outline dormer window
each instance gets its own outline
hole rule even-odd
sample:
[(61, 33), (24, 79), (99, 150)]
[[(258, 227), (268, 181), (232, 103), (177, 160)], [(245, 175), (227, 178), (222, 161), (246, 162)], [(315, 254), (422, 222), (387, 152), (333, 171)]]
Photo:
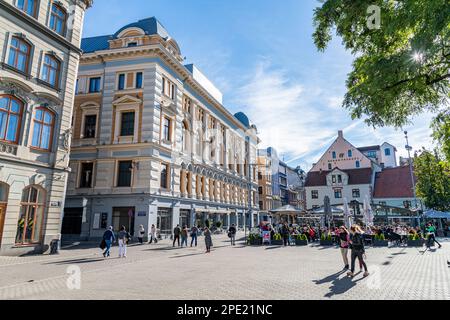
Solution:
[(136, 42), (129, 42), (127, 46), (127, 47), (131, 48), (129, 47), (137, 47), (138, 45), (138, 43)]

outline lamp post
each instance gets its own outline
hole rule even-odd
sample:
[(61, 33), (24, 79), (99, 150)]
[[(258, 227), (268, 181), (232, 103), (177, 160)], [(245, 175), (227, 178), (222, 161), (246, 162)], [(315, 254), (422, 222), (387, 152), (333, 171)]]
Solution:
[[(413, 149), (409, 144), (408, 132), (406, 131), (404, 131), (406, 141), (406, 145), (405, 147), (408, 152), (408, 159), (410, 171), (411, 180), (412, 184), (414, 199), (415, 207), (415, 211), (418, 212), (418, 205), (416, 191), (415, 181), (414, 177), (412, 160), (411, 156), (411, 152)], [(420, 221), (419, 219), (419, 223), (420, 225)]]

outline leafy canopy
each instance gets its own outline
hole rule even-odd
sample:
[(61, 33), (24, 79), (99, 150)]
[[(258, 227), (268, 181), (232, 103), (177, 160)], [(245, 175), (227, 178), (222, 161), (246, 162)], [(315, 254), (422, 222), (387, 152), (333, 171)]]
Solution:
[[(342, 37), (344, 46), (355, 55), (353, 70), (348, 76), (347, 85), (348, 91), (344, 100), (344, 107), (350, 110), (353, 119), (367, 117), (366, 123), (373, 126), (391, 126), (400, 127), (409, 123), (411, 117), (425, 111), (440, 112), (448, 110), (450, 53), (450, 0), (324, 0), (322, 6), (315, 10), (314, 22), (316, 29), (313, 36), (317, 48), (323, 52), (331, 40), (334, 30), (338, 36)], [(380, 9), (380, 29), (369, 28), (367, 22), (372, 13), (367, 10), (372, 5), (377, 5)]]

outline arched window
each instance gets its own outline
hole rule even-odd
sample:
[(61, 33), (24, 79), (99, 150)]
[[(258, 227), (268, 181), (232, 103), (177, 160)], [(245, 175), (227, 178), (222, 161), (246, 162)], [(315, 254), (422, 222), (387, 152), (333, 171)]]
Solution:
[(64, 36), (66, 28), (66, 24), (67, 16), (66, 12), (62, 7), (57, 4), (53, 3), (52, 6), (50, 20), (50, 26), (49, 24), (50, 29), (51, 29), (59, 34)]
[(42, 188), (34, 186), (30, 186), (23, 190), (21, 205), (16, 238), (16, 244), (22, 245), (39, 243), (41, 239), (42, 228), (44, 215), (46, 194)]
[(185, 153), (190, 151), (190, 136), (188, 126), (186, 122), (184, 120), (182, 123), (182, 137), (181, 135), (182, 142), (181, 140), (183, 151)]
[(24, 39), (17, 37), (12, 37), (9, 55), (8, 64), (16, 69), (25, 73), (27, 73), (29, 69), (31, 47)]
[(32, 147), (44, 150), (51, 150), (52, 139), (54, 127), (54, 122), (55, 117), (53, 113), (47, 109), (40, 107), (36, 109), (35, 114), (33, 118), (33, 128)]
[(54, 56), (47, 54), (46, 53), (44, 60), (44, 62), (42, 72), (42, 80), (46, 82), (52, 86), (56, 88), (58, 88), (59, 84), (60, 68), (60, 63)]
[(36, 18), (37, 16), (37, 10), (38, 0), (17, 0), (17, 2), (16, 6), (21, 10), (25, 12), (29, 15)]
[(17, 144), (19, 137), (21, 120), (23, 105), (21, 101), (9, 95), (3, 96), (0, 95), (0, 141), (5, 141), (10, 143)]

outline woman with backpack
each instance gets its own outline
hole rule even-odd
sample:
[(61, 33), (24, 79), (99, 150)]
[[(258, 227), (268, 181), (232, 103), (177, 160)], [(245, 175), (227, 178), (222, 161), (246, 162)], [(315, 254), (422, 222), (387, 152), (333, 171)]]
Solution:
[(351, 235), (350, 237), (351, 259), (351, 271), (346, 274), (350, 277), (354, 277), (355, 265), (356, 257), (362, 265), (365, 271), (363, 276), (366, 277), (369, 275), (368, 269), (363, 257), (365, 253), (363, 233), (362, 229), (357, 225), (352, 226), (350, 231)]

